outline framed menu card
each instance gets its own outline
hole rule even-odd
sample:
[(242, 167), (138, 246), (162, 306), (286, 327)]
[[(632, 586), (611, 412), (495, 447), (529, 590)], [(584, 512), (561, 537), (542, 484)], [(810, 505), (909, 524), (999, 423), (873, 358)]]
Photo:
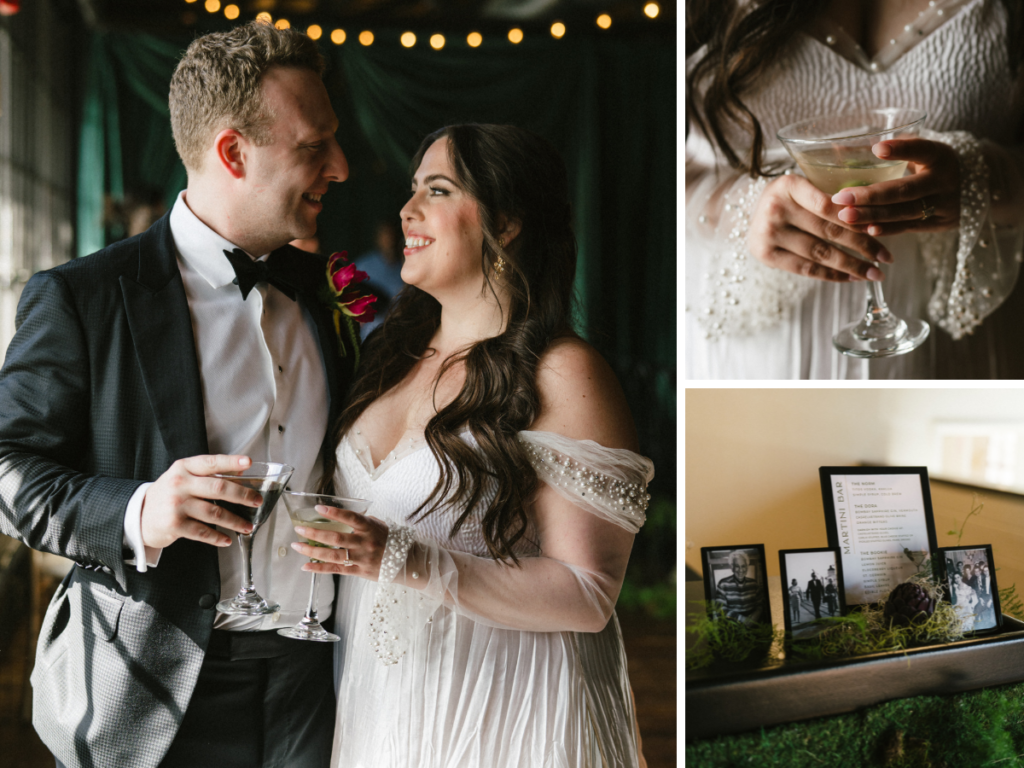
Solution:
[(898, 584), (918, 572), (925, 560), (937, 547), (927, 469), (923, 467), (821, 467), (819, 471), (825, 512), (829, 547), (838, 548), (842, 561), (846, 603), (850, 606), (875, 602), (886, 596)]

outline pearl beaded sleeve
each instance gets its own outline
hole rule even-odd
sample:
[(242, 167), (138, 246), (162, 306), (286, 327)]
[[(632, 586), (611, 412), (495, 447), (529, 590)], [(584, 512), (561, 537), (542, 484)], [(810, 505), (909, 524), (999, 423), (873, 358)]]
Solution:
[(633, 533), (637, 532), (646, 520), (645, 514), (650, 498), (645, 488), (654, 475), (653, 463), (647, 458), (628, 450), (607, 448), (589, 440), (578, 441), (551, 432), (523, 431), (518, 436), (541, 480), (553, 487), (560, 495), (586, 510), (620, 526)]

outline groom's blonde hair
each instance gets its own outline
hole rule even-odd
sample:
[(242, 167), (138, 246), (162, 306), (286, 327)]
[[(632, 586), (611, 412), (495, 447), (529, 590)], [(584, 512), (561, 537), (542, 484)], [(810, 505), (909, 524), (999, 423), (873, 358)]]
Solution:
[(188, 171), (201, 171), (203, 157), (216, 133), (225, 128), (233, 128), (260, 147), (270, 142), (269, 128), (274, 116), (265, 104), (261, 83), (263, 75), (273, 66), (286, 66), (310, 69), (322, 76), (325, 64), (316, 43), (303, 33), (293, 29), (281, 30), (263, 22), (251, 22), (228, 31), (208, 34), (193, 41), (177, 66), (170, 83), (169, 105), (173, 137), (179, 155)]

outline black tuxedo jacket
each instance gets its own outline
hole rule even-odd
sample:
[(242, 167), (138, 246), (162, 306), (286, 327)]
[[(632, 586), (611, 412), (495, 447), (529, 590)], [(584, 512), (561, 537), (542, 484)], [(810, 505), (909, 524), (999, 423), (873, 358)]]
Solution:
[[(60, 554), (78, 562), (56, 593), (43, 623), (32, 680), (34, 688), (34, 723), (44, 742), (68, 768), (109, 765), (156, 766), (171, 742), (190, 699), (210, 635), (219, 588), (218, 554), (215, 547), (181, 539), (164, 550), (159, 565), (142, 574), (124, 563), (123, 516), (129, 498), (141, 483), (154, 480), (177, 459), (208, 452), (202, 392), (190, 315), (167, 215), (141, 235), (115, 244), (98, 253), (35, 275), (26, 286), (18, 307), (17, 330), (0, 373), (0, 530), (39, 550)], [(317, 289), (326, 279), (324, 258), (287, 247), (302, 276), (298, 299), (315, 319), (328, 380), (329, 424), (334, 422), (352, 374), (353, 349), (341, 354), (329, 310), (317, 301)], [(333, 450), (329, 435), (324, 437), (324, 449)]]

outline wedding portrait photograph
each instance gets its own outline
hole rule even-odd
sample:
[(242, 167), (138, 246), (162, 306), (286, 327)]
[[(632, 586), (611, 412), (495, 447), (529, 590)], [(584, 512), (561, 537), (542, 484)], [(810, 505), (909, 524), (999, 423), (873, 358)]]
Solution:
[(813, 548), (809, 549), (780, 550), (779, 559), (786, 632), (794, 640), (812, 637), (825, 628), (823, 624), (813, 622), (826, 617), (838, 617), (844, 613), (845, 605), (842, 572), (842, 562), (835, 548)]
[(976, 547), (948, 547), (939, 549), (935, 555), (942, 572), (949, 599), (962, 621), (961, 629), (966, 634), (976, 634), (997, 629), (1002, 623), (999, 593), (996, 580), (996, 568), (993, 562), (991, 545)]
[(684, 9), (663, 0), (496, 0), (489, 2), (385, 0), (0, 0), (0, 763), (18, 766), (169, 768), (468, 768), (670, 768), (678, 763), (677, 456), (677, 27)]

